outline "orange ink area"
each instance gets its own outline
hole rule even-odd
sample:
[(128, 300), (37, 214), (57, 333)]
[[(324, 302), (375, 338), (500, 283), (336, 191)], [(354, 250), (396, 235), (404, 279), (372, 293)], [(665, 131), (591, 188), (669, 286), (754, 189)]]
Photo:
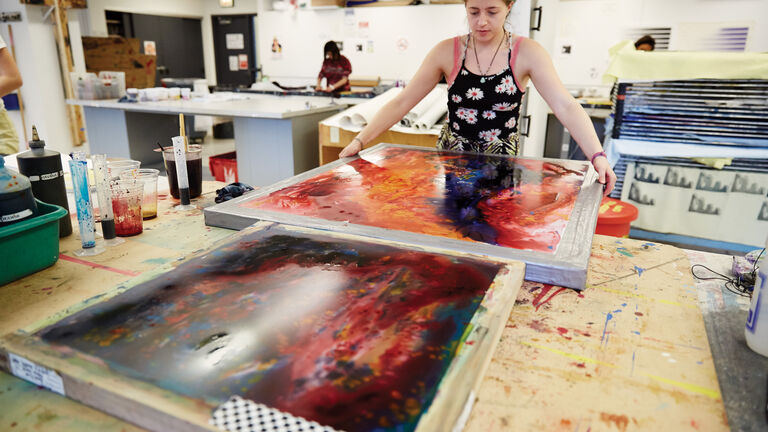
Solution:
[(265, 230), (245, 231), (230, 242), (101, 303), (81, 311), (36, 333), (56, 350), (73, 349), (104, 362), (115, 374), (128, 376), (215, 406), (236, 395), (342, 430), (375, 430), (412, 431), (431, 403), (441, 379), (462, 343), (462, 335), (501, 268), (501, 264), (351, 240), (341, 240), (321, 234), (301, 234), (275, 226)]
[(324, 219), (483, 243), (519, 249), (555, 253), (583, 182), (587, 166), (579, 162), (562, 161), (558, 163), (496, 155), (460, 154), (391, 147), (355, 160), (312, 178), (274, 192), (266, 196), (243, 202), (242, 207)]

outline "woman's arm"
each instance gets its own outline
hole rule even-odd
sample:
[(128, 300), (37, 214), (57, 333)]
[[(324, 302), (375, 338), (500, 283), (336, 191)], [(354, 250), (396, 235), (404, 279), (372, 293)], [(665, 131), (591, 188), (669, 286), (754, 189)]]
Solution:
[(348, 77), (346, 76), (332, 85), (329, 85), (325, 90), (325, 91), (330, 92), (336, 91), (336, 90), (345, 86), (349, 81)]
[(404, 89), (393, 99), (382, 107), (373, 118), (353, 140), (340, 152), (340, 157), (346, 157), (355, 155), (368, 143), (375, 139), (382, 133), (386, 131), (403, 118), (405, 114), (430, 92), (437, 85), (442, 75), (447, 75), (446, 68), (446, 58), (449, 65), (452, 59), (453, 40), (449, 39), (439, 43), (429, 53), (412, 79)]
[(548, 54), (541, 45), (531, 39), (526, 39), (521, 43), (520, 54), (525, 60), (523, 74), (529, 76), (537, 90), (547, 103), (555, 115), (566, 128), (595, 168), (599, 175), (599, 181), (605, 185), (605, 196), (612, 191), (616, 181), (616, 176), (607, 160), (604, 156), (595, 156), (603, 151), (591, 120), (579, 103), (573, 98), (563, 85), (557, 74)]
[(3, 47), (0, 51), (0, 97), (8, 94), (22, 86), (22, 79), (17, 67), (8, 49)]

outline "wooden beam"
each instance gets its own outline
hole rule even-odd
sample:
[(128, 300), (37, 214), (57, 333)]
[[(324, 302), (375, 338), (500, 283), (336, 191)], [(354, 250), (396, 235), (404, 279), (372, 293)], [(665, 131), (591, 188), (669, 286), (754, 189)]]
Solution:
[[(66, 9), (62, 5), (59, 0), (55, 0), (53, 16), (54, 28), (54, 34), (56, 39), (59, 56), (60, 66), (65, 93), (65, 98), (70, 99), (74, 99), (75, 95), (70, 76), (70, 72), (74, 71), (73, 61), (70, 46), (67, 15)], [(73, 145), (80, 146), (85, 142), (85, 130), (81, 106), (67, 105), (67, 111), (69, 122), (70, 131), (72, 136)]]

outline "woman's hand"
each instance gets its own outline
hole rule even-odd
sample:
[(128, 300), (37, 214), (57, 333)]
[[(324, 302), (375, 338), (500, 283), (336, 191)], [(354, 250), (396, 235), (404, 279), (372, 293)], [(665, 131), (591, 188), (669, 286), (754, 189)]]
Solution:
[(607, 158), (603, 156), (598, 156), (593, 160), (593, 165), (599, 176), (598, 181), (604, 185), (604, 196), (607, 196), (614, 188), (617, 178), (609, 163)]
[(341, 158), (353, 156), (360, 152), (362, 149), (362, 142), (359, 138), (355, 138), (340, 152), (339, 157)]

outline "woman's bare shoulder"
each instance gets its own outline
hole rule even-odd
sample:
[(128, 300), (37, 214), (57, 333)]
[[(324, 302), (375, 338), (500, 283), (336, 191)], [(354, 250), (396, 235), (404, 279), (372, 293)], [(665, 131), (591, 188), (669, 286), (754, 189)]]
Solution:
[[(450, 54), (452, 55), (454, 47), (454, 42), (455, 38), (449, 38), (443, 40), (439, 42), (434, 46), (432, 50), (440, 54)], [(461, 39), (459, 36), (460, 41), (461, 43)]]

